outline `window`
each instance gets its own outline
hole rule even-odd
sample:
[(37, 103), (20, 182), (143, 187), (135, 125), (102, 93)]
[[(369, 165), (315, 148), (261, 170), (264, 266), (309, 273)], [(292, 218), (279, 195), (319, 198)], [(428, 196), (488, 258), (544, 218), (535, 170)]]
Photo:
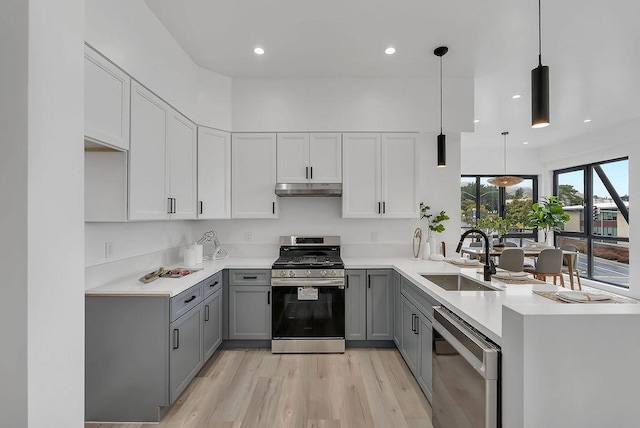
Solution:
[(554, 193), (563, 201), (565, 211), (571, 218), (564, 226), (564, 230), (556, 234), (556, 245), (575, 245), (579, 250), (578, 268), (585, 277), (618, 286), (628, 288), (629, 276), (629, 230), (628, 215), (629, 203), (628, 180), (628, 158), (623, 158), (554, 171)]
[(462, 175), (461, 180), (461, 224), (463, 231), (474, 228), (478, 219), (489, 216), (497, 216), (509, 219), (511, 224), (511, 230), (505, 235), (507, 240), (515, 242), (519, 245), (525, 245), (527, 241), (533, 241), (535, 237), (532, 229), (525, 227), (527, 214), (531, 209), (531, 205), (538, 200), (537, 176), (521, 176), (525, 179), (517, 185), (505, 188), (501, 188), (491, 184), (487, 181), (496, 176), (473, 175)]

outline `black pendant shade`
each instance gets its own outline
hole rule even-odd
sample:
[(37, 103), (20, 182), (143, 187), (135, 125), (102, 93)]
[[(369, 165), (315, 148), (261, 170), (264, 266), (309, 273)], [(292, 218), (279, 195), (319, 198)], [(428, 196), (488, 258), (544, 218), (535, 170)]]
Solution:
[(438, 135), (437, 140), (437, 165), (438, 167), (442, 167), (446, 166), (446, 136), (442, 133)]
[(437, 138), (437, 167), (446, 167), (446, 136), (442, 133), (443, 109), (443, 101), (442, 64), (442, 58), (448, 51), (448, 47), (444, 46), (440, 46), (434, 50), (434, 54), (440, 58), (440, 126), (440, 133)]
[(541, 55), (541, 0), (538, 0), (538, 31), (539, 45), (538, 66), (531, 71), (531, 83), (532, 121), (531, 123), (533, 128), (541, 128), (550, 125), (549, 102), (549, 66), (542, 66)]
[(549, 107), (549, 67), (540, 64), (531, 71), (531, 85), (532, 91), (531, 95), (532, 105), (532, 128), (538, 128), (548, 126), (550, 122)]

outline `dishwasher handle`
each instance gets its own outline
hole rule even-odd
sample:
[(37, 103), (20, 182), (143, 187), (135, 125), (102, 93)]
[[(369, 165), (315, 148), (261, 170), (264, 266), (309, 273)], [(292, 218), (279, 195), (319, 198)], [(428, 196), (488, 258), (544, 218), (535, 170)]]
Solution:
[(456, 320), (454, 315), (449, 311), (438, 306), (434, 308), (433, 330), (440, 334), (485, 380), (497, 379), (499, 374), (498, 360), (500, 351), (498, 347), (489, 343), (467, 327), (463, 325), (461, 321)]

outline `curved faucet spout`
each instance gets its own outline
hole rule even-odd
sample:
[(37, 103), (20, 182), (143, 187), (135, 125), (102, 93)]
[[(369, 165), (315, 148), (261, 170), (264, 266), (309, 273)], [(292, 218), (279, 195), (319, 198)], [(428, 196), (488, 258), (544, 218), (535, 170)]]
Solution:
[(485, 245), (485, 263), (483, 271), (484, 273), (484, 281), (491, 281), (491, 275), (496, 273), (495, 266), (493, 262), (490, 258), (489, 243), (489, 238), (486, 233), (478, 229), (470, 229), (463, 233), (458, 244), (456, 248), (456, 253), (460, 252), (465, 238), (471, 234), (477, 234), (481, 235), (484, 241)]

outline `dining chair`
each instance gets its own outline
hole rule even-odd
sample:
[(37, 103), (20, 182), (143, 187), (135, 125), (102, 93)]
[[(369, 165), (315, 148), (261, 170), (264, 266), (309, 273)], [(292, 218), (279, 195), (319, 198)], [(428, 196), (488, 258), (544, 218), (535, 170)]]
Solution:
[(505, 241), (504, 244), (505, 247), (517, 247), (519, 246), (515, 243), (510, 241)]
[(563, 257), (563, 264), (562, 271), (570, 275), (575, 275), (577, 279), (578, 289), (582, 290), (581, 286), (580, 273), (577, 267), (577, 257), (578, 251), (576, 246), (572, 245), (561, 245), (559, 248), (565, 251), (570, 251), (576, 253), (571, 255), (571, 263), (573, 268), (573, 272), (569, 272), (569, 269), (567, 263), (566, 258)]
[(546, 282), (547, 277), (553, 277), (554, 286), (558, 277), (560, 278), (560, 285), (564, 287), (564, 278), (562, 270), (563, 253), (561, 248), (549, 248), (547, 249), (543, 249), (538, 256), (536, 266), (533, 268), (525, 268), (524, 271), (533, 274), (534, 278)]
[(499, 262), (498, 267), (502, 269), (514, 272), (519, 272), (523, 271), (524, 267), (524, 251), (520, 248), (505, 248), (501, 253), (499, 257)]
[[(472, 241), (469, 245), (469, 247), (474, 248), (483, 248), (484, 244), (483, 242), (479, 241)], [(482, 255), (478, 255), (473, 257), (477, 259), (482, 263), (484, 263), (484, 256)]]

